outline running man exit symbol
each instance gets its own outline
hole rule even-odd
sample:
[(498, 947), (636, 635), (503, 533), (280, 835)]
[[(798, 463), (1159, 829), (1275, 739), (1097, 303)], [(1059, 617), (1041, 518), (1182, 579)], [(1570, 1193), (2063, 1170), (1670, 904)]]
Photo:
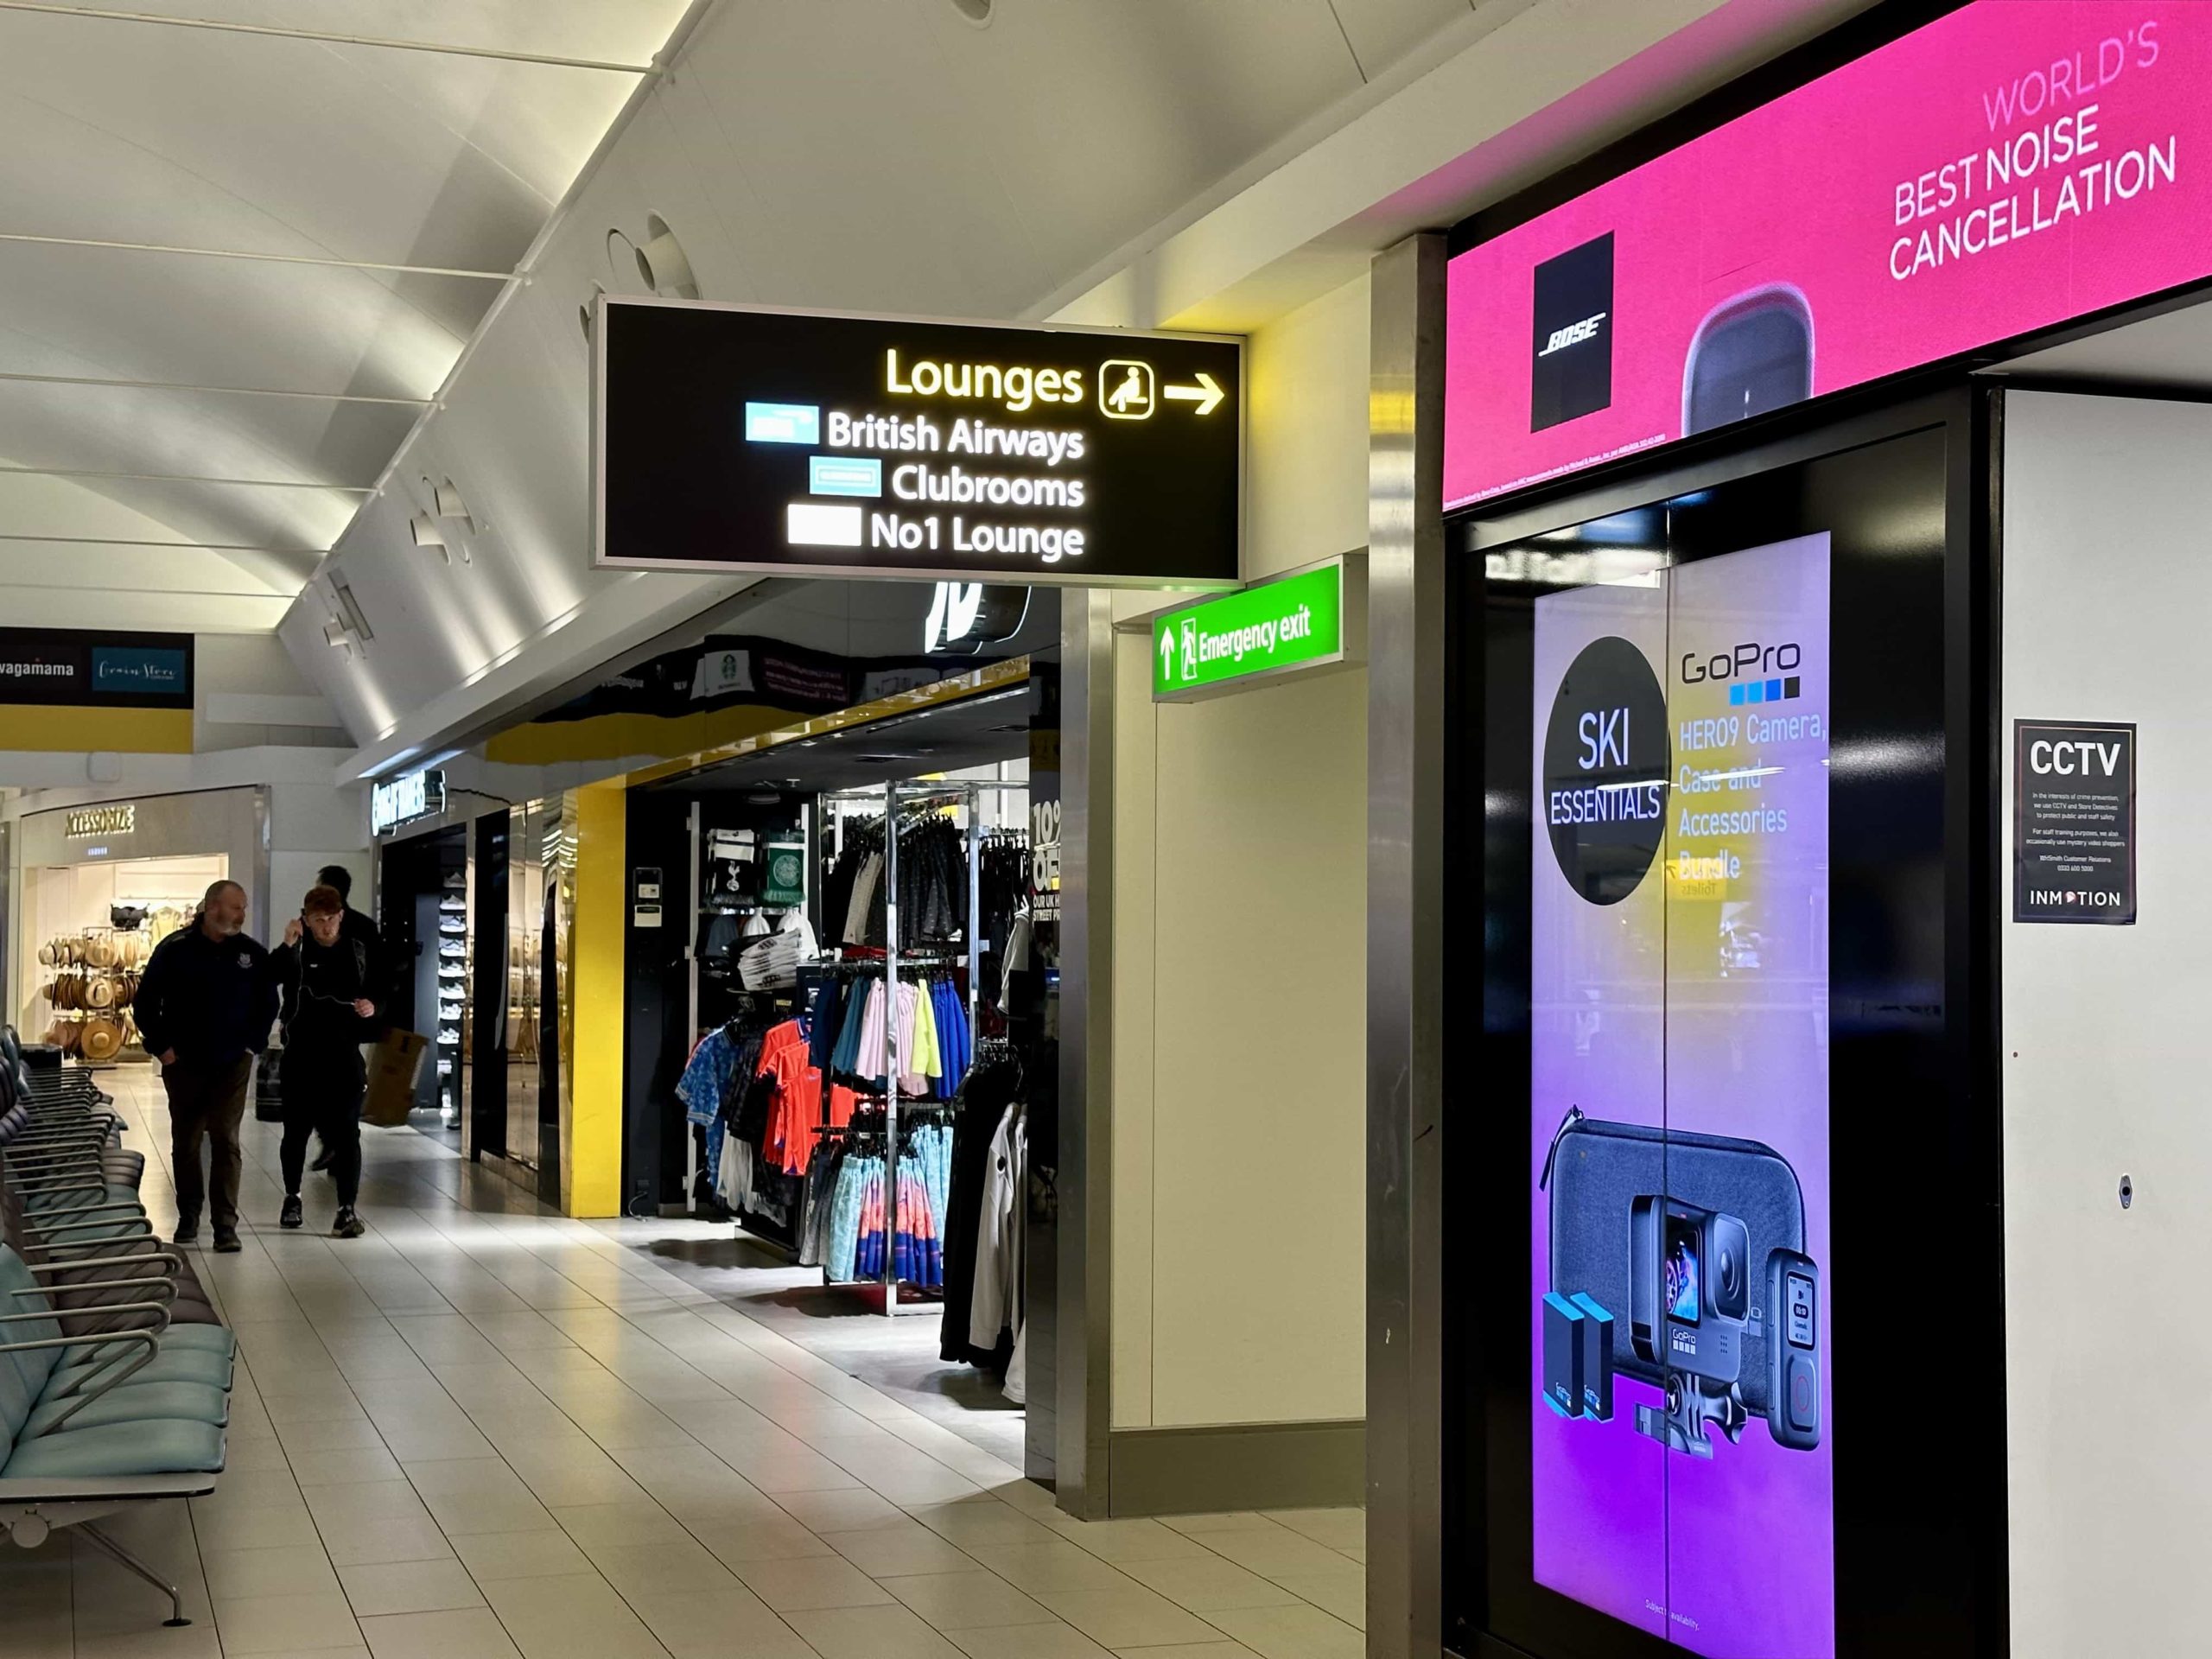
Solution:
[(1145, 420), (1154, 413), (1156, 402), (1156, 379), (1151, 364), (1135, 359), (1106, 359), (1101, 365), (1099, 375), (1099, 396), (1102, 412), (1109, 418), (1125, 420)]

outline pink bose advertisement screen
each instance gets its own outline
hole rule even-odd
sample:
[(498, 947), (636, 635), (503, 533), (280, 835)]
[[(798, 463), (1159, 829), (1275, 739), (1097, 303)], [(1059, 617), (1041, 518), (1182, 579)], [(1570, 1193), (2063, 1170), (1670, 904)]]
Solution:
[(1448, 510), (2206, 277), (2212, 270), (2212, 9), (2202, 0), (1980, 0), (1454, 257), (1449, 266), (1444, 497)]

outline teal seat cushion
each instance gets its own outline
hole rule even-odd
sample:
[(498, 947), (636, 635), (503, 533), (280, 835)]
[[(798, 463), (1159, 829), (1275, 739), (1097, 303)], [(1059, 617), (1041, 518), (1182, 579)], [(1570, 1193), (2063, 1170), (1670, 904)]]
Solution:
[[(130, 1374), (130, 1382), (190, 1382), (227, 1390), (231, 1384), (232, 1368), (227, 1357), (188, 1349), (158, 1351), (151, 1361)], [(119, 1344), (103, 1347), (98, 1357), (72, 1364), (58, 1373), (44, 1391), (50, 1397), (90, 1376), (105, 1363), (111, 1365), (133, 1351)]]
[(220, 1471), (225, 1457), (225, 1431), (209, 1423), (177, 1419), (158, 1419), (62, 1430), (31, 1440), (19, 1441), (0, 1474), (3, 1478), (88, 1478)]
[[(229, 1396), (218, 1388), (194, 1382), (138, 1382), (134, 1381), (110, 1389), (70, 1414), (60, 1432), (66, 1433), (86, 1427), (173, 1418), (226, 1427), (229, 1414)], [(72, 1411), (74, 1397), (46, 1399), (35, 1408), (17, 1439), (25, 1442)]]
[(172, 1325), (161, 1335), (161, 1346), (163, 1351), (195, 1351), (217, 1354), (227, 1360), (234, 1354), (235, 1338), (228, 1328), (217, 1325)]
[(73, 1247), (110, 1242), (154, 1244), (162, 1242), (153, 1237), (143, 1213), (126, 1217), (93, 1217), (80, 1221), (55, 1221), (51, 1224), (57, 1234), (50, 1242), (60, 1247)]
[(23, 1195), (26, 1206), (34, 1211), (101, 1204), (137, 1204), (138, 1192), (134, 1185), (107, 1180), (98, 1185), (82, 1179), (72, 1180), (66, 1187), (29, 1191)]

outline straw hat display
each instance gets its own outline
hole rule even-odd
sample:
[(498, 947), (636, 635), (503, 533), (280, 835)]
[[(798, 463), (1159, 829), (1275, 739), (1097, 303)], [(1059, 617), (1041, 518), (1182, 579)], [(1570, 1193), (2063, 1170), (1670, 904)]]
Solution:
[(123, 1046), (123, 1032), (119, 1022), (103, 1014), (86, 1020), (81, 1027), (80, 1045), (83, 1054), (87, 1059), (97, 1063), (112, 1058)]

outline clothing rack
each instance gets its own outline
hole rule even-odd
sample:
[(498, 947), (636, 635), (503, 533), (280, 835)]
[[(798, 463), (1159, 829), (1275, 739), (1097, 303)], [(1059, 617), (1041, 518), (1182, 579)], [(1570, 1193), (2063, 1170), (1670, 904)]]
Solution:
[[(906, 1039), (896, 1017), (900, 969), (926, 973), (935, 967), (965, 966), (964, 1001), (971, 1046), (977, 1037), (982, 957), (979, 867), (984, 835), (979, 823), (978, 804), (984, 793), (1027, 792), (1022, 780), (887, 780), (882, 785), (829, 792), (819, 798), (824, 823), (836, 821), (828, 804), (840, 800), (881, 803), (887, 906), (884, 955), (823, 964), (832, 971), (880, 968), (885, 978), (889, 1049), (888, 1088), (880, 1129), (870, 1124), (862, 1131), (880, 1135), (887, 1168), (897, 1170), (901, 1149), (900, 1117), (929, 1110), (933, 1117), (944, 1109), (898, 1098), (896, 1079), (906, 1073)], [(901, 817), (932, 815), (948, 805), (963, 809), (967, 874), (967, 912), (962, 950), (929, 948), (902, 953), (899, 910), (898, 824)], [(891, 1210), (887, 1218), (885, 1262), (880, 1277), (861, 1286), (887, 1318), (935, 1303), (903, 1304), (890, 1238), (898, 1230), (895, 1179)]]

